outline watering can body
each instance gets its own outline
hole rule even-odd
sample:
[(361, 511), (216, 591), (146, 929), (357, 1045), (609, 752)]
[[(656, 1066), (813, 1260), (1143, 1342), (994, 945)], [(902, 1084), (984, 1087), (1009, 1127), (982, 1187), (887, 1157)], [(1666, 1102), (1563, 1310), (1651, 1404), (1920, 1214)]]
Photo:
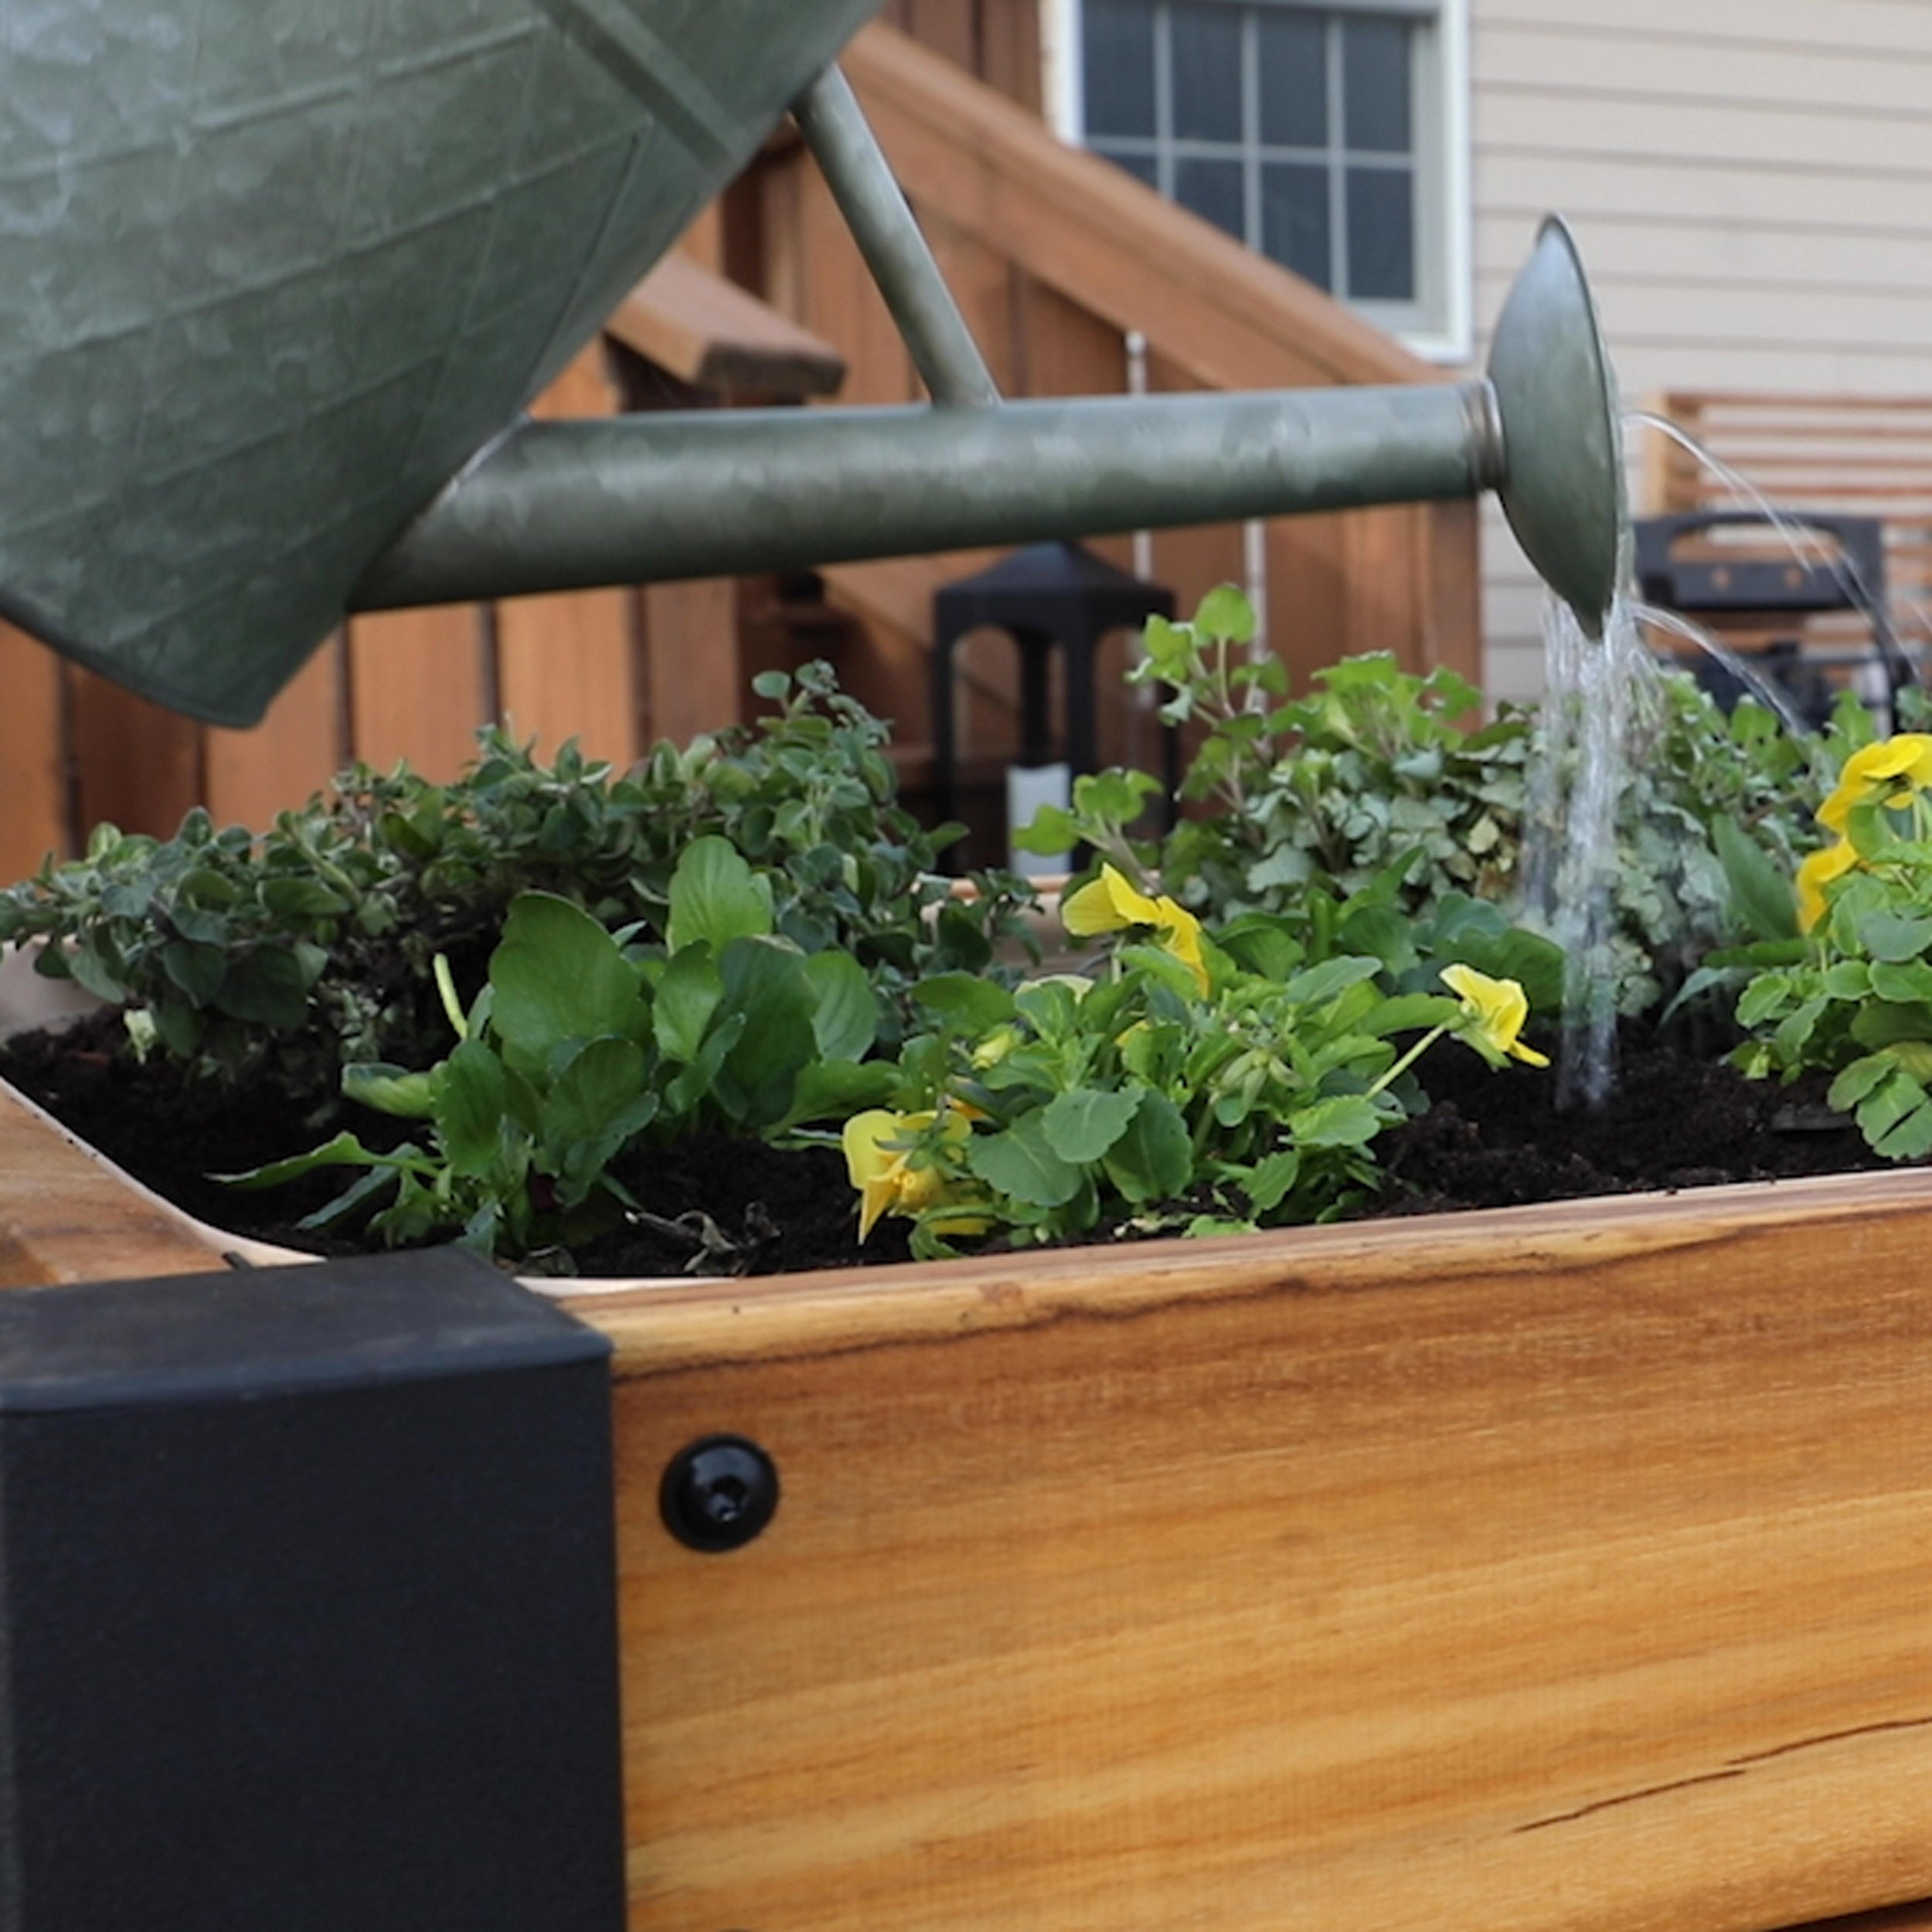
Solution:
[[(1002, 404), (832, 58), (879, 0), (39, 0), (0, 12), (0, 611), (63, 652), (165, 705), (219, 723), (250, 724), (347, 611), (1440, 497), (1495, 489), (1534, 563), (1592, 629), (1610, 598), (1621, 488), (1607, 363), (1579, 260), (1561, 223), (1547, 223), (1497, 323), (1486, 379), (1458, 386)], [(712, 412), (577, 424), (519, 422), (519, 413), (789, 110), (796, 116), (939, 407), (930, 411)]]
[(249, 723), (343, 613), (356, 579), (409, 517), (511, 422), (749, 155), (879, 0), (55, 0), (0, 19), (0, 611), (52, 645), (161, 702), (226, 723)]

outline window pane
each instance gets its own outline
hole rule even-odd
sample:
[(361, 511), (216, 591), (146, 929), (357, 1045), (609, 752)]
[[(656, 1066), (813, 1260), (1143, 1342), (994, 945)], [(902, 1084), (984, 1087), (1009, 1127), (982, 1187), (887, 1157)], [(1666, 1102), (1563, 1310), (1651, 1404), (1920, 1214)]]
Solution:
[(1354, 300), (1413, 301), (1415, 297), (1414, 247), (1412, 178), (1410, 170), (1397, 168), (1350, 168), (1345, 180), (1348, 294)]
[(1157, 161), (1151, 152), (1117, 150), (1104, 143), (1094, 143), (1094, 151), (1103, 155), (1117, 166), (1134, 175), (1151, 187), (1158, 188)]
[(1086, 0), (1083, 15), (1083, 76), (1086, 128), (1090, 134), (1153, 135), (1155, 131), (1154, 29), (1154, 0)]
[(1175, 198), (1179, 203), (1240, 239), (1245, 239), (1243, 202), (1243, 168), (1240, 162), (1179, 158), (1175, 162)]
[(1240, 12), (1233, 7), (1191, 5), (1172, 6), (1169, 15), (1172, 69), (1174, 133), (1181, 138), (1209, 138), (1238, 144), (1242, 141), (1241, 22)]
[(1264, 253), (1321, 287), (1332, 287), (1331, 233), (1328, 172), (1318, 166), (1280, 165), (1264, 167), (1261, 173), (1261, 245)]
[(1264, 8), (1256, 15), (1261, 140), (1270, 145), (1322, 148), (1328, 144), (1325, 18), (1319, 14)]
[(1410, 28), (1399, 19), (1374, 16), (1349, 16), (1342, 20), (1345, 145), (1353, 150), (1408, 153), (1411, 149)]

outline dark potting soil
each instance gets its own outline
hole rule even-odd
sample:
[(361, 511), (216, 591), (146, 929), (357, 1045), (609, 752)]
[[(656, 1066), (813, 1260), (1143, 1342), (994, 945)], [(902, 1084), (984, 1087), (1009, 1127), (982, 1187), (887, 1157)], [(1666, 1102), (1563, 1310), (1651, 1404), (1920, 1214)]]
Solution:
[[(1748, 1081), (1715, 1057), (1688, 1055), (1631, 1028), (1621, 1040), (1614, 1092), (1601, 1107), (1557, 1107), (1556, 1075), (1515, 1065), (1494, 1073), (1466, 1049), (1438, 1048), (1427, 1066), (1431, 1109), (1378, 1142), (1387, 1184), (1366, 1215), (1406, 1215), (1883, 1167), (1853, 1128), (1824, 1115), (1817, 1090)], [(328, 1172), (271, 1192), (242, 1192), (209, 1179), (305, 1150), (350, 1124), (368, 1145), (403, 1138), (406, 1124), (334, 1101), (304, 1118), (284, 1099), (190, 1083), (158, 1059), (140, 1066), (117, 1051), (121, 1029), (111, 1014), (58, 1036), (23, 1035), (5, 1047), (0, 1073), (136, 1176), (205, 1221), (258, 1238), (327, 1251), (352, 1247), (297, 1230), (294, 1223), (339, 1192), (349, 1175)], [(733, 1141), (705, 1139), (631, 1157), (620, 1172), (646, 1217), (580, 1247), (570, 1259), (583, 1275), (767, 1273), (903, 1260), (907, 1255), (906, 1223), (882, 1220), (862, 1250), (856, 1240), (855, 1198), (834, 1148), (783, 1151)]]

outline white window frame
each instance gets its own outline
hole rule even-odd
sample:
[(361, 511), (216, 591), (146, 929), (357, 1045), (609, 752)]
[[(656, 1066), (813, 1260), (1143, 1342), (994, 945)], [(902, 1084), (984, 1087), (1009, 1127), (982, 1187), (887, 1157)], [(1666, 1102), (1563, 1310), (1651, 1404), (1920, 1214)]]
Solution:
[[(1465, 363), (1472, 356), (1472, 267), (1468, 0), (1436, 0), (1433, 85), (1417, 104), (1418, 270), (1424, 283), (1439, 275), (1436, 325), (1417, 328), (1393, 326), (1384, 304), (1354, 304), (1364, 318), (1388, 330), (1417, 355), (1445, 364)], [(1049, 123), (1063, 140), (1081, 145), (1085, 129), (1081, 36), (1082, 0), (1041, 0), (1043, 97)], [(1376, 10), (1376, 0), (1308, 0), (1329, 9)]]

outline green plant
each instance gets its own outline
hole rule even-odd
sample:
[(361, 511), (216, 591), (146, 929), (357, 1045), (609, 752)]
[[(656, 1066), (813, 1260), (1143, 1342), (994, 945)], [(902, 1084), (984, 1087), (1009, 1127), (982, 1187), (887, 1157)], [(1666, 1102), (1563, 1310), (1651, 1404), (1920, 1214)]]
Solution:
[(1302, 886), (1321, 879), (1345, 897), (1406, 860), (1404, 893), (1413, 906), (1450, 889), (1502, 899), (1513, 880), (1529, 723), (1515, 713), (1476, 730), (1461, 723), (1480, 702), (1476, 690), (1447, 668), (1419, 678), (1402, 672), (1386, 653), (1349, 659), (1316, 674), (1318, 690), (1298, 700), (1286, 697), (1286, 669), (1276, 658), (1250, 656), (1254, 614), (1240, 593), (1226, 585), (1209, 594), (1189, 623), (1151, 620), (1129, 682), (1167, 686), (1163, 719), (1204, 729), (1182, 784), (1183, 798), (1208, 808), (1184, 819), (1160, 845), (1128, 835), (1156, 782), (1143, 774), (1111, 772), (1077, 783), (1072, 813), (1043, 812), (1021, 841), (1028, 850), (1053, 851), (1082, 841), (1133, 878), (1172, 878), (1189, 906), (1226, 916), (1247, 910), (1280, 912)]
[(1759, 965), (1738, 999), (1737, 1020), (1751, 1034), (1733, 1058), (1749, 1074), (1791, 1081), (1809, 1070), (1832, 1074), (1827, 1104), (1852, 1113), (1868, 1144), (1891, 1158), (1915, 1158), (1932, 1151), (1932, 735), (1908, 732), (1862, 745), (1845, 760), (1838, 784), (1817, 815), (1835, 841), (1812, 852), (1797, 869), (1794, 911), (1798, 939), (1770, 938), (1752, 954)]
[(723, 837), (765, 876), (775, 930), (808, 954), (842, 950), (858, 962), (886, 1002), (881, 1024), (889, 1038), (900, 1026), (905, 988), (930, 971), (986, 971), (1031, 890), (1009, 874), (980, 874), (975, 899), (954, 899), (936, 866), (955, 828), (927, 833), (896, 804), (885, 726), (838, 690), (825, 665), (758, 680), (769, 716), (679, 747), (661, 743), (634, 770), (620, 775), (568, 745), (546, 766), (498, 730), (482, 733), (475, 763), (449, 785), (358, 764), (257, 838), (194, 811), (168, 841), (100, 828), (84, 855), (0, 893), (0, 941), (46, 940), (39, 965), (128, 1009), (134, 1038), (215, 1077), (265, 1077), (293, 1095), (334, 1093), (342, 1065), (372, 1060), (417, 1062), (433, 1054), (442, 1022), (430, 966), (440, 956), (472, 987), (505, 910), (519, 893), (537, 889), (570, 899), (604, 924), (662, 938), (672, 878), (682, 853), (701, 837)]
[(842, 1115), (885, 1093), (893, 1076), (883, 1063), (862, 1063), (875, 1043), (882, 1009), (862, 966), (835, 949), (809, 954), (776, 931), (771, 883), (721, 838), (709, 835), (688, 845), (669, 882), (663, 942), (614, 934), (571, 902), (549, 894), (522, 893), (512, 904), (482, 991), (465, 1012), (446, 971), (440, 978), (457, 1046), (426, 1071), (371, 1063), (345, 1068), (342, 1086), (351, 1099), (423, 1126), (423, 1138), (383, 1151), (345, 1131), (309, 1152), (232, 1177), (240, 1185), (273, 1186), (323, 1168), (360, 1169), (357, 1180), (304, 1225), (325, 1228), (368, 1209), (373, 1232), (393, 1246), (452, 1233), (468, 1246), (520, 1258), (562, 1250), (641, 1208), (610, 1171), (613, 1159), (634, 1140), (668, 1141), (709, 1129), (755, 1139), (774, 1137), (801, 1122)]
[[(1054, 975), (1009, 989), (966, 975), (939, 976), (916, 990), (930, 1024), (903, 1049), (892, 1102), (849, 1121), (842, 1137), (865, 1226), (888, 1211), (913, 1216), (915, 1253), (944, 1253), (956, 1239), (997, 1231), (1018, 1244), (1078, 1239), (1100, 1229), (1212, 1233), (1332, 1218), (1373, 1185), (1375, 1137), (1423, 1103), (1410, 1069), (1424, 1047), (1453, 1032), (1491, 1058), (1539, 1059), (1516, 1038), (1528, 1009), (1521, 988), (1458, 967), (1448, 976), (1461, 995), (1386, 990), (1384, 961), (1372, 954), (1335, 953), (1311, 962), (1303, 937), (1280, 917), (1249, 913), (1208, 934), (1172, 900), (1151, 900), (1111, 866), (1066, 904), (1070, 927), (1124, 934), (1102, 977)], [(1403, 1032), (1421, 1034), (1405, 1051), (1396, 1042)]]
[[(1473, 723), (1479, 694), (1451, 671), (1409, 674), (1385, 654), (1350, 658), (1315, 673), (1314, 692), (1291, 700), (1280, 662), (1250, 656), (1253, 614), (1240, 593), (1226, 586), (1209, 593), (1189, 623), (1152, 622), (1131, 680), (1168, 688), (1162, 717), (1205, 730), (1182, 789), (1197, 808), (1160, 842), (1131, 832), (1157, 782), (1144, 774), (1114, 770), (1076, 781), (1071, 811), (1043, 811), (1022, 836), (1027, 849), (1054, 852), (1081, 842), (1145, 887), (1168, 879), (1189, 907), (1225, 917), (1250, 910), (1301, 917), (1322, 885), (1339, 901), (1393, 876), (1401, 908), (1418, 916), (1457, 896), (1504, 905), (1533, 922), (1539, 909), (1522, 903), (1534, 854), (1549, 838), (1560, 785), (1531, 783), (1571, 737), (1553, 715), (1505, 705), (1492, 722)], [(1745, 841), (1774, 865), (1789, 866), (1803, 849), (1804, 810), (1819, 794), (1817, 758), (1759, 706), (1743, 703), (1728, 716), (1686, 675), (1660, 669), (1640, 696), (1617, 817), (1612, 951), (1618, 1007), (1643, 1012), (1679, 988), (1711, 947), (1743, 936), (1719, 840)]]

